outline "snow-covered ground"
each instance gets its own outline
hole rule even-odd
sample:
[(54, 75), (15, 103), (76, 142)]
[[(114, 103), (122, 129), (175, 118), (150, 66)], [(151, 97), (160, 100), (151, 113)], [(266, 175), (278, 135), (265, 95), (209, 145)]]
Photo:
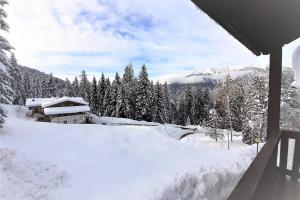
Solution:
[(203, 134), (193, 134), (179, 141), (177, 135), (181, 135), (186, 131), (169, 125), (149, 126), (107, 126), (98, 124), (82, 125), (55, 124), (36, 122), (25, 117), (26, 109), (14, 106), (4, 106), (10, 113), (4, 128), (0, 130), (0, 199), (6, 200), (10, 199), (15, 200), (51, 199), (86, 200), (100, 199), (109, 200), (151, 200), (158, 199), (171, 200), (225, 199), (253, 158), (256, 153), (256, 146), (243, 145), (239, 137), (234, 137), (230, 150), (227, 150), (226, 138), (218, 143)]

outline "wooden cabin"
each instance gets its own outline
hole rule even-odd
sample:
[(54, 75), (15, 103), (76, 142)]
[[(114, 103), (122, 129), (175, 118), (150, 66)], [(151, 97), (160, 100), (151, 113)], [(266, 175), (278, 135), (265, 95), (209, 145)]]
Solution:
[(36, 116), (39, 121), (50, 122), (54, 123), (75, 124), (86, 123), (87, 119), (87, 114), (85, 114), (91, 110), (87, 102), (85, 102), (82, 98), (66, 97), (61, 98), (31, 98), (26, 100), (26, 105), (31, 111), (32, 116)]
[[(267, 136), (267, 142), (243, 176), (231, 194), (228, 199), (233, 200), (300, 200), (300, 175), (299, 171), (300, 161), (300, 130), (280, 130), (280, 111), (281, 89), (282, 59), (282, 47), (300, 37), (300, 0), (191, 0), (195, 5), (238, 40), (253, 53), (258, 56), (262, 54), (270, 56), (269, 83), (268, 113)], [(287, 169), (288, 154), (289, 148), (293, 148), (292, 163), (292, 169)], [(289, 146), (290, 139), (295, 141), (294, 147)], [(277, 149), (280, 145), (280, 150)]]

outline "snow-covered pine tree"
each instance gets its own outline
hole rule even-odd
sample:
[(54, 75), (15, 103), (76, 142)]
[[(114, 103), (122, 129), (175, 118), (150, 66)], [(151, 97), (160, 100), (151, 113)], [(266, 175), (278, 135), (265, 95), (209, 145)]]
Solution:
[(297, 88), (293, 86), (293, 82), (295, 81), (294, 77), (294, 73), (289, 70), (284, 70), (282, 74), (282, 78), (281, 99), (281, 103), (280, 124), (280, 128), (284, 129), (299, 130), (300, 128), (300, 119), (299, 121), (300, 115), (300, 88), (297, 92)]
[(51, 72), (50, 75), (47, 81), (46, 92), (46, 97), (56, 97), (57, 95), (57, 91), (54, 78)]
[(243, 131), (242, 129), (243, 137), (243, 142), (249, 144), (253, 144), (256, 138), (264, 140), (266, 135), (266, 129), (267, 95), (266, 82), (263, 77), (253, 76), (250, 86), (249, 90), (249, 94), (247, 96), (245, 101), (244, 114)]
[(102, 116), (110, 116), (110, 111), (109, 107), (110, 101), (110, 94), (111, 88), (110, 79), (108, 78), (106, 78), (105, 83), (105, 93), (103, 101), (103, 112)]
[(101, 78), (98, 83), (97, 90), (98, 90), (97, 95), (98, 95), (99, 111), (99, 115), (102, 116), (104, 115), (104, 110), (105, 110), (104, 106), (103, 102), (104, 104), (104, 99), (106, 87), (105, 77), (103, 73), (102, 72)]
[(125, 87), (122, 83), (119, 87), (118, 92), (116, 104), (116, 113), (115, 115), (116, 117), (127, 118), (126, 114), (130, 111), (129, 105), (129, 101), (126, 97), (125, 99), (126, 92)]
[(171, 119), (170, 106), (170, 98), (169, 89), (166, 81), (162, 87), (163, 93), (164, 109), (166, 121), (166, 123), (171, 123)]
[(78, 78), (76, 76), (72, 84), (73, 92), (72, 92), (75, 98), (76, 97), (80, 97), (79, 84)]
[(91, 97), (90, 104), (91, 110), (94, 114), (99, 115), (99, 107), (100, 105), (98, 99), (97, 83), (97, 81), (95, 77), (94, 75), (92, 82)]
[(155, 104), (154, 106), (154, 101), (153, 97), (154, 99), (155, 90), (155, 86), (153, 80), (149, 80), (150, 82), (150, 101), (149, 99), (150, 103), (150, 114), (151, 118), (150, 116), (149, 121), (153, 121), (154, 110)]
[[(0, 103), (12, 103), (13, 99), (14, 92), (11, 87), (11, 78), (8, 73), (7, 74), (6, 68), (10, 65), (9, 60), (6, 55), (6, 52), (8, 52), (13, 48), (6, 39), (2, 36), (0, 36)], [(7, 13), (5, 12), (4, 7), (9, 2), (5, 0), (1, 0), (0, 3), (0, 30), (8, 32), (9, 28), (9, 27), (5, 19), (7, 17)], [(5, 121), (4, 118), (6, 115), (4, 110), (0, 105), (0, 127), (2, 127)]]
[(206, 110), (205, 99), (203, 90), (200, 88), (198, 88), (194, 94), (194, 122), (197, 126), (198, 125), (202, 124), (205, 119), (207, 119), (208, 114)]
[(241, 83), (238, 83), (234, 85), (234, 91), (231, 100), (230, 104), (232, 116), (232, 124), (233, 130), (238, 131), (238, 132), (242, 131), (244, 114), (243, 114), (245, 99), (245, 94), (243, 86)]
[(15, 91), (14, 96), (13, 104), (17, 105), (21, 105), (23, 104), (22, 91), (23, 91), (22, 82), (19, 80), (22, 80), (22, 76), (18, 65), (17, 60), (14, 53), (12, 53), (11, 56), (10, 61), (10, 65), (8, 66), (8, 70), (7, 70), (9, 74), (12, 78), (11, 84), (11, 88)]
[[(46, 77), (44, 75), (41, 79), (41, 88), (40, 86), (41, 90), (41, 97), (45, 98), (46, 96), (47, 98), (47, 85), (48, 81)], [(25, 81), (26, 73), (24, 77), (24, 83)]]
[(157, 122), (163, 124), (166, 122), (165, 109), (163, 94), (162, 88), (159, 82), (157, 82), (155, 86), (154, 94), (153, 99), (153, 114), (152, 118), (154, 122)]
[(141, 120), (150, 121), (151, 119), (151, 89), (150, 82), (148, 78), (148, 76), (147, 69), (145, 65), (142, 66), (138, 79), (137, 86), (136, 109), (136, 119)]
[(227, 99), (226, 92), (224, 89), (224, 84), (222, 83), (221, 82), (216, 91), (215, 90), (216, 95), (215, 100), (215, 104), (214, 109), (215, 109), (217, 113), (220, 118), (220, 120), (219, 127), (217, 128), (224, 129), (228, 129), (229, 125), (228, 127), (227, 112)]
[(218, 131), (218, 127), (220, 127), (220, 122), (221, 120), (218, 114), (215, 109), (211, 109), (209, 112), (209, 118), (207, 123), (212, 129), (213, 130), (208, 132), (209, 136), (210, 136), (216, 140), (216, 143), (218, 139), (222, 139), (224, 136), (223, 134)]
[(83, 70), (81, 73), (80, 78), (79, 93), (80, 95), (85, 101), (90, 102), (91, 85), (89, 81), (88, 80), (86, 72)]
[(174, 124), (178, 123), (177, 122), (178, 111), (177, 108), (177, 104), (175, 100), (170, 99), (170, 103), (169, 116), (169, 123)]
[(23, 78), (23, 92), (22, 94), (24, 102), (26, 99), (27, 98), (31, 97), (32, 92), (31, 91), (32, 87), (31, 86), (31, 82), (30, 77), (28, 72), (26, 71)]
[(120, 77), (118, 73), (116, 73), (114, 81), (113, 80), (110, 92), (109, 104), (108, 113), (109, 113), (111, 117), (117, 117), (117, 109), (116, 109), (118, 97), (119, 90), (121, 89), (121, 81)]
[(73, 91), (74, 91), (73, 86), (69, 80), (70, 79), (66, 78), (64, 92), (64, 96), (71, 97), (73, 97), (74, 96)]
[(180, 97), (177, 110), (178, 110), (176, 118), (176, 124), (181, 125), (186, 125), (187, 118), (186, 109), (186, 104), (185, 97), (184, 95)]
[(125, 91), (124, 95), (124, 99), (123, 103), (127, 105), (124, 105), (124, 117), (127, 118), (134, 119), (135, 113), (135, 98), (136, 100), (135, 93), (136, 95), (135, 89), (136, 89), (135, 85), (135, 81), (134, 72), (133, 68), (131, 64), (130, 64), (126, 66), (122, 81), (122, 86), (123, 86)]
[(37, 78), (36, 77), (33, 81), (33, 87), (32, 85), (33, 89), (32, 88), (33, 92), (33, 97), (39, 98), (37, 97), (42, 97), (41, 92), (41, 86), (42, 88), (40, 80)]
[(194, 118), (193, 113), (194, 115), (193, 111), (194, 105), (193, 98), (192, 89), (190, 85), (188, 85), (187, 89), (185, 91), (185, 110), (186, 120), (189, 120), (189, 124), (194, 124)]

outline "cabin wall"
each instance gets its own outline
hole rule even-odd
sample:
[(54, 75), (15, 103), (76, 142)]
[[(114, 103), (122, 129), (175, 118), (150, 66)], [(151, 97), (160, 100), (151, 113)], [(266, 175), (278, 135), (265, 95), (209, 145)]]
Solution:
[(35, 107), (29, 107), (29, 110), (33, 111), (32, 112), (32, 114), (39, 113), (40, 114), (44, 114), (44, 110), (41, 106), (37, 106)]
[(51, 123), (55, 123), (68, 124), (82, 124), (86, 123), (86, 118), (85, 114), (76, 114), (76, 115), (60, 116), (52, 116), (51, 119)]

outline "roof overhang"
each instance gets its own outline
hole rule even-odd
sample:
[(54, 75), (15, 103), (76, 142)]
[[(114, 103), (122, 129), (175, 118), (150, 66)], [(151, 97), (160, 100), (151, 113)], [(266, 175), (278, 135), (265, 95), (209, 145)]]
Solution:
[(300, 37), (300, 0), (191, 0), (194, 4), (220, 25), (245, 46), (256, 55), (266, 54), (270, 54), (273, 48), (287, 44)]

